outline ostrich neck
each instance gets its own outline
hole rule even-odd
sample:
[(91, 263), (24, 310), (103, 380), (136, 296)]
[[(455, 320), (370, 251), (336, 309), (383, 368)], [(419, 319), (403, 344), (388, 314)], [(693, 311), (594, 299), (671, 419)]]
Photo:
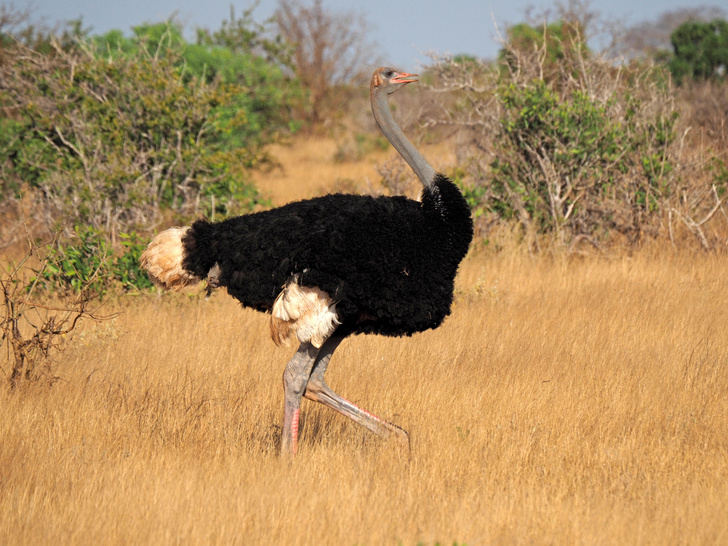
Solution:
[(413, 170), (425, 187), (429, 187), (433, 183), (436, 173), (434, 169), (420, 153), (411, 143), (396, 123), (390, 109), (386, 92), (373, 91), (371, 96), (372, 110), (376, 121), (384, 135)]

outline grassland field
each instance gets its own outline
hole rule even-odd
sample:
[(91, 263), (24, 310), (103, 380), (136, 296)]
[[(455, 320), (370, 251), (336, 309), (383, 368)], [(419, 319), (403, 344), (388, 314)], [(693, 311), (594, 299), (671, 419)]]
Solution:
[[(453, 312), (441, 328), (403, 339), (361, 336), (348, 339), (335, 354), (327, 376), (332, 387), (350, 400), (410, 431), (412, 447), (410, 455), (322, 406), (304, 400), (298, 458), (293, 461), (278, 457), (282, 409), (282, 372), (295, 347), (275, 347), (268, 337), (268, 317), (242, 308), (222, 291), (205, 300), (197, 293), (124, 299), (106, 310), (121, 312), (114, 320), (82, 325), (52, 365), (58, 380), (0, 392), (0, 545), (66, 544), (121, 545), (135, 544), (538, 545), (691, 545), (728, 544), (728, 265), (725, 255), (696, 254), (660, 247), (629, 253), (586, 257), (534, 256), (516, 248), (498, 253), (474, 249), (462, 265)], [(387, 153), (354, 163), (332, 163), (333, 141), (311, 141), (276, 151), (284, 168), (259, 175), (258, 184), (276, 204), (329, 191), (342, 180), (376, 180), (373, 164)], [(436, 165), (452, 160), (446, 151), (430, 150)], [(8, 354), (2, 354), (0, 364), (8, 371)]]

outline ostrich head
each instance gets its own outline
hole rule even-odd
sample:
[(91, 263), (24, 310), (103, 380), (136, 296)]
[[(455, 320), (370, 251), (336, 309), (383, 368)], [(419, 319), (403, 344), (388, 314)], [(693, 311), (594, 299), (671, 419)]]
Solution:
[(380, 67), (373, 74), (371, 82), (371, 91), (383, 91), (389, 94), (393, 93), (408, 83), (417, 82), (417, 74), (412, 74), (398, 71), (394, 69), (386, 67)]

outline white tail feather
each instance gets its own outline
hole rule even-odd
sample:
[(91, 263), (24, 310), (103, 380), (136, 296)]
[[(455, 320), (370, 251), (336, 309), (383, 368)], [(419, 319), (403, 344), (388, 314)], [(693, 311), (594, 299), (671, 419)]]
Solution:
[(154, 283), (166, 290), (179, 290), (185, 287), (199, 283), (201, 279), (185, 270), (183, 266), (184, 250), (182, 240), (189, 227), (175, 227), (166, 230), (158, 234), (149, 244), (141, 256), (140, 262), (142, 267), (146, 270)]

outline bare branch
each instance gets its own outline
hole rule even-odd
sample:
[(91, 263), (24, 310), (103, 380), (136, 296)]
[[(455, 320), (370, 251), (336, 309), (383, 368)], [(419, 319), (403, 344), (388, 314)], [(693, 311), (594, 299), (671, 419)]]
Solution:
[(371, 65), (376, 65), (379, 57), (376, 44), (369, 39), (370, 25), (363, 14), (354, 12), (334, 12), (324, 8), (322, 0), (313, 0), (312, 4), (306, 5), (299, 0), (279, 0), (275, 18), (280, 34), (295, 47), (292, 58), (296, 73), (306, 89), (310, 92), (311, 121), (315, 124), (322, 123), (343, 104), (332, 91), (337, 87), (365, 82)]

